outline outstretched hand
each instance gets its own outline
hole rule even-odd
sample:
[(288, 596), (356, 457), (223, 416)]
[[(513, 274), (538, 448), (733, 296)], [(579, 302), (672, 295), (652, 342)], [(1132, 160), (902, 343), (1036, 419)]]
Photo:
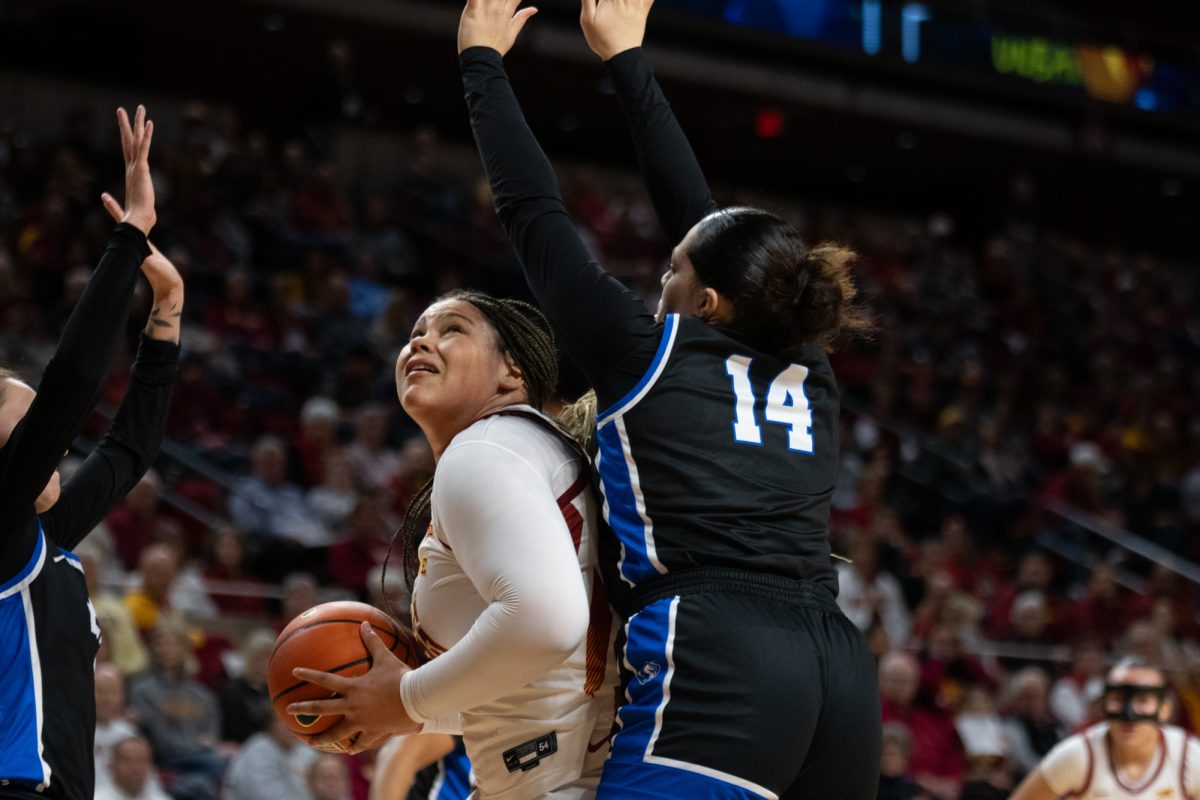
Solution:
[(288, 706), (287, 713), (310, 715), (343, 715), (343, 719), (323, 733), (307, 737), (308, 744), (318, 749), (334, 752), (357, 753), (374, 747), (390, 736), (420, 732), (420, 725), (410, 718), (401, 698), (400, 678), (411, 669), (390, 651), (368, 623), (364, 622), (359, 633), (373, 661), (366, 675), (353, 678), (301, 668), (292, 671), (295, 677), (326, 689), (337, 695), (329, 699), (294, 703)]
[(120, 221), (129, 223), (148, 235), (156, 222), (155, 195), (148, 163), (148, 158), (153, 132), (153, 122), (146, 120), (146, 110), (144, 106), (138, 105), (132, 126), (125, 108), (118, 108), (117, 113), (122, 149), (126, 167), (125, 192), (125, 213)]
[(582, 6), (580, 20), (585, 38), (591, 50), (605, 62), (622, 52), (642, 45), (649, 12), (654, 0), (581, 0)]
[[(184, 292), (183, 280), (175, 266), (154, 244), (147, 240), (152, 254), (141, 263), (141, 269), (150, 284), (153, 296), (151, 315), (145, 332), (152, 338), (179, 342)], [(106, 212), (116, 221), (123, 221), (128, 216), (119, 202), (111, 194), (103, 193), (101, 199)]]
[(504, 55), (510, 50), (524, 25), (538, 11), (534, 6), (518, 10), (521, 0), (467, 0), (458, 30), (458, 53), (475, 46), (489, 47)]

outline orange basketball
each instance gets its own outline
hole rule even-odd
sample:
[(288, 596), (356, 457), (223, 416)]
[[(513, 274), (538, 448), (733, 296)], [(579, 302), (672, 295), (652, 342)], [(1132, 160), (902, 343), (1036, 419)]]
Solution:
[(411, 634), (387, 614), (367, 604), (351, 601), (338, 601), (318, 605), (298, 615), (279, 635), (268, 665), (268, 687), (275, 712), (287, 728), (300, 735), (311, 735), (324, 732), (341, 720), (342, 715), (296, 716), (287, 712), (287, 706), (294, 702), (331, 698), (337, 695), (319, 686), (297, 679), (293, 674), (293, 668), (301, 667), (353, 677), (365, 674), (371, 666), (371, 658), (361, 638), (359, 625), (367, 620), (386, 646), (400, 659), (414, 668), (420, 664), (418, 648)]

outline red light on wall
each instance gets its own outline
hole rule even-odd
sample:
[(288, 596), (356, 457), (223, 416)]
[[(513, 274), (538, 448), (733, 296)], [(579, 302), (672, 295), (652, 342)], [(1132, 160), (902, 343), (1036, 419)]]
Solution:
[(755, 131), (758, 137), (765, 139), (776, 138), (783, 133), (785, 124), (783, 114), (777, 109), (763, 109), (758, 112), (755, 119)]

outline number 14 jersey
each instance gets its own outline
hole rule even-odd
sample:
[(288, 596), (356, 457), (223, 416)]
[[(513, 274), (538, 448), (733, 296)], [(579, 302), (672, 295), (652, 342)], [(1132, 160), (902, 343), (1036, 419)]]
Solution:
[(597, 414), (597, 467), (604, 499), (606, 583), (619, 609), (631, 588), (658, 575), (696, 567), (734, 568), (818, 581), (837, 593), (836, 573), (831, 565), (828, 537), (829, 506), (838, 468), (838, 389), (828, 360), (822, 348), (812, 345), (800, 359), (790, 363), (759, 351), (696, 318), (673, 314), (665, 319), (657, 352), (644, 376), (624, 398)]

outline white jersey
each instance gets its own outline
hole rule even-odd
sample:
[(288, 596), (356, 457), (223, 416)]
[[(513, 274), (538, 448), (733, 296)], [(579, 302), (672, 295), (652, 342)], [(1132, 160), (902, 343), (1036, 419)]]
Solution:
[(1108, 740), (1108, 723), (1100, 723), (1062, 741), (1040, 762), (1039, 771), (1046, 784), (1061, 797), (1094, 800), (1191, 800), (1200, 796), (1200, 744), (1181, 729), (1173, 726), (1163, 726), (1160, 731), (1160, 742), (1152, 763), (1139, 780), (1132, 779), (1116, 766)]
[[(400, 689), (408, 712), (429, 731), (455, 732), (458, 720), (482, 800), (574, 799), (592, 797), (608, 752), (619, 681), (612, 644), (616, 626), (597, 571), (596, 511), (589, 465), (541, 421), (504, 413), (478, 421), (454, 438), (438, 462), (432, 501), (432, 525), (419, 549), (420, 569), (413, 588), (412, 625), (432, 661), (404, 676)], [(530, 407), (510, 409), (535, 415)]]

